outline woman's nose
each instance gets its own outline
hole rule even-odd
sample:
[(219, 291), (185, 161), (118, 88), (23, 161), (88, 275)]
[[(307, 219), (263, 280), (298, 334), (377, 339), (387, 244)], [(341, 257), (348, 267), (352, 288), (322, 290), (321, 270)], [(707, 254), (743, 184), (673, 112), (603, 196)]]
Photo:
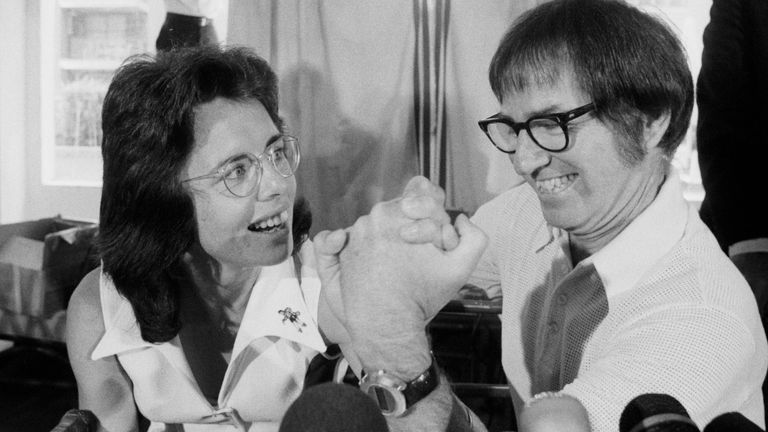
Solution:
[(264, 158), (260, 160), (262, 172), (260, 182), (258, 188), (257, 197), (259, 201), (265, 201), (281, 195), (285, 194), (288, 189), (289, 182), (292, 181), (292, 177), (285, 177), (278, 172), (270, 160)]

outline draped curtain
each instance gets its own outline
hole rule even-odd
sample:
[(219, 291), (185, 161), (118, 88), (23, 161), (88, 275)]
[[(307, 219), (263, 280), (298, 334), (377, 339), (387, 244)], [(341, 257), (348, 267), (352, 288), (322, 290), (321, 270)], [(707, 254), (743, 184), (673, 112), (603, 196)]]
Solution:
[(299, 193), (308, 198), (313, 212), (313, 231), (349, 226), (379, 201), (396, 197), (410, 177), (421, 173), (446, 189), (448, 206), (472, 212), (490, 197), (519, 182), (507, 158), (489, 144), (475, 122), (499, 110), (487, 81), (488, 64), (498, 42), (513, 19), (537, 0), (387, 0), (230, 0), (228, 43), (252, 47), (268, 60), (280, 78), (280, 108), (289, 132), (300, 138), (303, 160), (298, 175)]

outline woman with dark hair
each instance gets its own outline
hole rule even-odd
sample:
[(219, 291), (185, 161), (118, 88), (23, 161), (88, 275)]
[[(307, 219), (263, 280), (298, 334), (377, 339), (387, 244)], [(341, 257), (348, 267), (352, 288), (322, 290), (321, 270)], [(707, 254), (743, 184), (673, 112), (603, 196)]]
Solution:
[(208, 46), (132, 58), (115, 73), (103, 105), (103, 146), (104, 173), (98, 242), (102, 266), (87, 276), (76, 289), (68, 308), (67, 345), (78, 385), (80, 408), (94, 412), (104, 430), (137, 430), (141, 417), (151, 420), (151, 429), (167, 430), (178, 424), (206, 424), (193, 430), (224, 427), (254, 431), (275, 430), (284, 412), (301, 391), (309, 361), (327, 348), (316, 324), (319, 286), (308, 245), (301, 246), (307, 236), (311, 218), (305, 201), (296, 201), (295, 171), (301, 159), (297, 139), (285, 134), (278, 113), (277, 78), (266, 62), (246, 49)]

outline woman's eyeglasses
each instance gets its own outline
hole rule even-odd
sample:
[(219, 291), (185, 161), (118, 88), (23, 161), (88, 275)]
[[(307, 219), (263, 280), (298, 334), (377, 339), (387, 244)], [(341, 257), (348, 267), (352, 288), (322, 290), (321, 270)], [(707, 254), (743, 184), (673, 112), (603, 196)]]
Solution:
[(284, 135), (267, 146), (264, 152), (257, 156), (251, 153), (239, 154), (228, 161), (214, 173), (190, 178), (182, 181), (186, 182), (210, 178), (217, 178), (223, 181), (227, 189), (234, 195), (240, 197), (246, 197), (250, 195), (258, 188), (263, 171), (262, 159), (268, 159), (277, 172), (285, 178), (292, 176), (298, 167), (300, 160), (300, 150), (298, 141), (295, 137)]

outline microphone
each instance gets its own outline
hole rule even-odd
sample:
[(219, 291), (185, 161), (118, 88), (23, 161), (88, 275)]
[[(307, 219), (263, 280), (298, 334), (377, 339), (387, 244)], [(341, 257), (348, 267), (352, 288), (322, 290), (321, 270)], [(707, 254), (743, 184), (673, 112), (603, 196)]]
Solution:
[(92, 412), (87, 410), (73, 409), (69, 409), (62, 417), (57, 425), (50, 432), (88, 432), (96, 429), (98, 424), (98, 420)]
[(681, 403), (671, 395), (649, 393), (638, 396), (628, 403), (621, 415), (619, 428), (620, 432), (699, 432), (698, 428), (692, 420)]
[(301, 394), (289, 407), (284, 416), (279, 428), (279, 432), (387, 432), (389, 431), (385, 418), (374, 401), (356, 387), (347, 384), (331, 383), (322, 383), (305, 389)]
[(765, 432), (760, 427), (748, 419), (740, 413), (736, 412), (727, 412), (716, 417), (704, 428), (703, 432)]

